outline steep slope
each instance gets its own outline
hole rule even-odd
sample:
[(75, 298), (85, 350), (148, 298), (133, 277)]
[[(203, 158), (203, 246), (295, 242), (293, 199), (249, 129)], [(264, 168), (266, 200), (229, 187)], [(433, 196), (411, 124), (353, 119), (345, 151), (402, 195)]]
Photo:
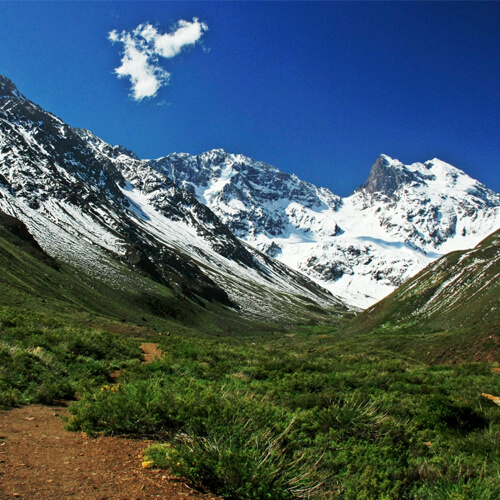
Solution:
[(165, 174), (212, 209), (233, 232), (245, 241), (306, 275), (353, 305), (367, 307), (391, 292), (436, 258), (452, 250), (467, 248), (474, 245), (492, 231), (500, 227), (500, 196), (454, 167), (436, 159), (407, 166), (384, 155), (377, 160), (366, 183), (349, 197), (342, 199), (327, 189), (314, 186), (264, 163), (239, 155), (229, 154), (222, 150), (213, 150), (197, 156), (174, 154), (150, 162), (155, 169)]
[[(105, 324), (107, 328), (115, 329), (114, 324), (119, 324), (119, 330), (131, 330), (139, 325), (152, 329), (168, 330), (172, 328), (201, 329), (211, 328), (215, 332), (223, 330), (223, 324), (227, 323), (231, 329), (238, 329), (238, 318), (231, 310), (215, 305), (208, 309), (137, 273), (124, 269), (123, 273), (125, 285), (117, 287), (91, 277), (70, 264), (58, 261), (44, 252), (22, 222), (0, 211), (0, 294), (2, 307), (12, 309), (20, 314), (43, 315), (53, 318), (65, 318), (65, 322)], [(222, 319), (219, 326), (215, 316)], [(242, 321), (241, 328), (249, 328)]]
[(385, 348), (410, 355), (429, 362), (477, 361), (481, 360), (500, 361), (500, 338), (498, 329), (500, 322), (500, 230), (495, 232), (470, 250), (452, 252), (434, 262), (387, 297), (358, 315), (342, 330), (349, 338), (355, 336), (360, 343), (373, 343), (379, 348)]
[(212, 301), (237, 309), (248, 316), (263, 319), (298, 318), (307, 319), (316, 313), (309, 312), (313, 303), (317, 312), (344, 313), (345, 307), (326, 291), (309, 280), (243, 243), (205, 206), (184, 190), (178, 188), (169, 178), (121, 147), (108, 145), (88, 131), (72, 128), (21, 95), (12, 82), (0, 76), (0, 209), (23, 221), (43, 249), (50, 255), (67, 262), (116, 287), (130, 287), (135, 283), (123, 269), (130, 268), (170, 288), (176, 293), (198, 300)]
[(425, 331), (456, 330), (463, 329), (498, 333), (498, 326), (500, 322), (500, 229), (488, 237), (471, 250), (453, 252), (435, 261), (389, 296), (360, 314), (351, 323), (365, 333), (389, 324), (392, 330)]

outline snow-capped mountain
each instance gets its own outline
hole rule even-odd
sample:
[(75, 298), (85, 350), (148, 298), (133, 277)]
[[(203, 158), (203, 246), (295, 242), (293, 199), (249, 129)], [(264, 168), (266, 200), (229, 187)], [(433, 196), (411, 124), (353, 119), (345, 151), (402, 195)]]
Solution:
[(327, 189), (317, 187), (264, 163), (239, 155), (228, 154), (223, 150), (213, 150), (197, 156), (174, 154), (150, 162), (156, 170), (163, 173), (206, 205), (238, 236), (249, 244), (308, 276), (350, 304), (365, 308), (384, 297), (435, 259), (450, 251), (472, 247), (488, 234), (500, 227), (500, 196), (455, 167), (437, 159), (407, 166), (382, 154), (373, 166), (367, 181), (350, 196), (342, 199)]
[(23, 221), (40, 245), (48, 254), (73, 264), (101, 279), (106, 279), (121, 287), (135, 286), (135, 282), (125, 270), (131, 268), (187, 296), (217, 301), (228, 306), (239, 308), (244, 314), (262, 318), (290, 317), (290, 310), (310, 309), (312, 303), (331, 311), (345, 311), (345, 307), (328, 292), (303, 275), (260, 252), (235, 236), (210, 209), (185, 190), (181, 189), (164, 174), (122, 147), (109, 145), (88, 131), (71, 127), (24, 97), (10, 80), (0, 76), (0, 210)]
[(500, 196), (456, 168), (437, 159), (408, 166), (383, 155), (376, 161), (366, 182), (350, 196), (342, 199), (327, 189), (317, 187), (262, 162), (216, 149), (197, 156), (174, 154), (155, 160), (141, 160), (121, 146), (111, 146), (88, 131), (71, 127), (25, 98), (8, 78), (0, 77), (0, 209), (22, 220), (43, 248), (51, 255), (70, 262), (98, 276), (124, 285), (124, 265), (184, 293), (213, 299), (263, 317), (275, 316), (275, 310), (286, 311), (295, 300), (342, 309), (334, 295), (353, 306), (365, 308), (384, 297), (435, 259), (452, 250), (471, 248), (500, 226)]

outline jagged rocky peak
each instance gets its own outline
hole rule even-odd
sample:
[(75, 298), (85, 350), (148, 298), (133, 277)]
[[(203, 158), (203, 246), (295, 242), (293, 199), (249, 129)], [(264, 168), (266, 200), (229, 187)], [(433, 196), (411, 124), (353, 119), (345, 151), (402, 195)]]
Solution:
[(398, 160), (393, 159), (386, 155), (381, 154), (372, 167), (367, 181), (356, 190), (359, 191), (364, 191), (370, 194), (380, 193), (389, 197), (404, 184), (409, 184), (419, 180), (426, 175), (424, 172), (417, 172), (424, 175), (416, 175), (417, 171), (412, 171)]
[(302, 203), (307, 206), (318, 206), (322, 205), (334, 209), (340, 204), (340, 198), (325, 188), (319, 188), (307, 182), (300, 180), (297, 176), (283, 172), (277, 168), (264, 162), (255, 160), (244, 155), (228, 153), (223, 149), (214, 149), (194, 156), (184, 153), (175, 153), (150, 162), (154, 168), (168, 175), (172, 180), (197, 196), (204, 203), (210, 205), (210, 200), (217, 198), (219, 202), (221, 194), (229, 201), (237, 196), (250, 207), (255, 201), (259, 207), (264, 202), (278, 201), (289, 198)]
[(8, 78), (0, 74), (0, 97), (15, 97), (20, 99), (24, 99), (24, 97), (18, 90), (14, 83)]
[(239, 237), (249, 237), (254, 238), (261, 234), (275, 237), (282, 234), (287, 234), (295, 227), (315, 222), (314, 214), (305, 213), (309, 210), (318, 211), (337, 210), (341, 203), (341, 199), (326, 188), (320, 188), (301, 180), (295, 175), (282, 172), (276, 167), (240, 154), (231, 154), (222, 149), (214, 149), (195, 156), (184, 154), (173, 154), (150, 162), (155, 169), (171, 178), (175, 183), (191, 193), (220, 217), (223, 222)]
[(217, 165), (223, 163), (230, 156), (227, 151), (222, 148), (216, 148), (203, 153), (198, 155), (205, 160), (210, 160), (213, 165)]
[(431, 197), (445, 198), (451, 196), (457, 199), (463, 199), (468, 203), (473, 202), (484, 207), (497, 207), (500, 203), (500, 196), (496, 193), (478, 181), (470, 177), (463, 171), (437, 158), (422, 163), (416, 162), (410, 165), (405, 165), (397, 159), (393, 159), (386, 155), (381, 155), (374, 164), (366, 182), (354, 192), (373, 195), (377, 198), (386, 197), (393, 200), (411, 192), (412, 196), (424, 201)]

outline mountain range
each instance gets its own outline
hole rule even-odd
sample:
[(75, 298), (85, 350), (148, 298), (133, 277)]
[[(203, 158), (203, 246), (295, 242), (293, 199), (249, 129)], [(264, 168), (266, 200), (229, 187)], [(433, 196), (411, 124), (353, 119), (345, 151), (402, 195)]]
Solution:
[(135, 274), (139, 273), (193, 300), (214, 301), (254, 318), (288, 320), (292, 318), (321, 314), (344, 314), (346, 306), (313, 281), (238, 239), (212, 211), (151, 166), (120, 146), (110, 146), (87, 130), (72, 128), (22, 95), (10, 80), (2, 76), (0, 80), (0, 210), (22, 221), (39, 244), (48, 254), (118, 288), (149, 287), (143, 282), (138, 285)]
[(222, 150), (214, 150), (197, 156), (175, 154), (150, 162), (155, 169), (163, 173), (209, 208), (242, 240), (312, 279), (349, 304), (361, 308), (368, 307), (391, 292), (435, 259), (451, 251), (470, 248), (500, 226), (500, 196), (458, 169), (437, 159), (408, 166), (383, 154), (377, 159), (366, 182), (349, 197), (341, 198), (325, 188), (319, 188), (273, 167), (240, 155), (229, 154)]
[(24, 223), (44, 252), (118, 288), (148, 288), (151, 281), (137, 281), (138, 274), (198, 303), (217, 303), (247, 317), (284, 322), (321, 317), (336, 317), (372, 305), (445, 253), (470, 248), (500, 227), (500, 196), (460, 170), (437, 159), (408, 166), (383, 154), (377, 159), (366, 182), (347, 198), (342, 198), (327, 189), (314, 186), (265, 163), (217, 149), (196, 156), (173, 154), (154, 160), (142, 160), (124, 147), (109, 145), (87, 130), (74, 128), (24, 97), (9, 79), (0, 76), (0, 210)]

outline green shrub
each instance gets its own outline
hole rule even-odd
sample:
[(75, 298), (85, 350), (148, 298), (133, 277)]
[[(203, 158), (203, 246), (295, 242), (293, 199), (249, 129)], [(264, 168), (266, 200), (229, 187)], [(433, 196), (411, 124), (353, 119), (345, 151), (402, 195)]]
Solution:
[(295, 456), (286, 448), (285, 439), (294, 421), (280, 434), (274, 428), (253, 429), (248, 422), (235, 426), (212, 429), (204, 437), (188, 434), (178, 434), (170, 445), (152, 445), (146, 451), (145, 460), (159, 467), (167, 467), (179, 476), (202, 482), (212, 490), (225, 498), (236, 499), (270, 499), (313, 498), (323, 493), (320, 489), (321, 483), (316, 476), (316, 466), (310, 464), (301, 453)]
[(487, 421), (483, 414), (464, 403), (458, 403), (452, 400), (452, 398), (442, 395), (433, 395), (423, 400), (425, 411), (420, 415), (419, 420), (425, 427), (443, 430), (450, 429), (463, 433), (468, 433), (474, 430), (487, 427)]

